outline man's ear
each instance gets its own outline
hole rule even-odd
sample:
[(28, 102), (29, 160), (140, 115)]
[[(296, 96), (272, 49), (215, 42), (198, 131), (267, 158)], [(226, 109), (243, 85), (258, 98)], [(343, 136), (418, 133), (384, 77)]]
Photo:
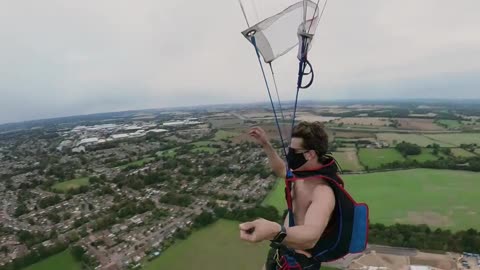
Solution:
[(310, 150), (306, 153), (308, 154), (307, 159), (310, 160), (315, 159), (316, 157), (316, 152), (314, 150)]

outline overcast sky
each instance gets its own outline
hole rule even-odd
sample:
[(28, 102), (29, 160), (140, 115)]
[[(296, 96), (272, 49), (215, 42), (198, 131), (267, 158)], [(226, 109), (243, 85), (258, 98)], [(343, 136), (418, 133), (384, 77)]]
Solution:
[[(31, 1), (0, 0), (0, 123), (89, 113), (187, 105), (268, 101), (253, 48), (240, 33), (246, 25), (237, 0), (88, 0), (76, 1), (54, 0)], [(320, 25), (309, 57), (316, 71), (316, 80), (312, 88), (301, 94), (301, 99), (329, 100), (351, 98), (480, 98), (480, 1), (476, 0), (330, 0)], [(295, 52), (288, 54), (274, 62), (282, 99), (293, 99), (297, 62)], [(268, 0), (245, 0), (247, 15), (252, 22), (274, 11)], [(275, 0), (279, 7), (293, 1), (287, 0)]]

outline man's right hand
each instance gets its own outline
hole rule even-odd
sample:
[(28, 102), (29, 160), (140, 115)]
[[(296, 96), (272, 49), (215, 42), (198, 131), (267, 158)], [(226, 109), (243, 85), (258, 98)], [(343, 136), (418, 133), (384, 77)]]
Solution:
[(257, 141), (260, 145), (265, 146), (269, 144), (269, 140), (267, 136), (265, 131), (260, 127), (254, 127), (250, 129), (249, 134), (252, 137)]

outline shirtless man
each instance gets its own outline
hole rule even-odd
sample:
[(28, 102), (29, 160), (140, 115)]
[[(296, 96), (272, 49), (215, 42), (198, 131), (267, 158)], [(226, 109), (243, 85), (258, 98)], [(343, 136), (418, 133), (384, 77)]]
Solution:
[[(329, 185), (320, 179), (306, 181), (300, 180), (295, 181), (292, 189), (293, 209), (296, 226), (288, 227), (288, 214), (285, 219), (283, 229), (281, 224), (260, 218), (250, 222), (243, 223), (239, 225), (241, 239), (252, 243), (277, 239), (281, 231), (286, 234), (281, 242), (282, 245), (295, 250), (297, 254), (304, 256), (308, 265), (301, 265), (310, 270), (320, 269), (320, 263), (316, 262), (308, 264), (308, 260), (313, 255), (305, 250), (313, 248), (318, 242), (329, 222), (330, 217), (335, 206), (335, 195)], [(294, 172), (314, 170), (322, 166), (323, 156), (327, 153), (328, 143), (328, 136), (320, 122), (301, 122), (294, 129), (290, 146), (288, 151), (287, 160), (290, 169)], [(270, 166), (277, 177), (285, 178), (286, 170), (284, 163), (270, 143), (264, 130), (258, 127), (251, 129), (249, 133), (263, 148), (268, 157)], [(271, 249), (267, 263), (263, 266), (264, 270), (275, 270), (276, 266), (272, 262), (274, 253)]]

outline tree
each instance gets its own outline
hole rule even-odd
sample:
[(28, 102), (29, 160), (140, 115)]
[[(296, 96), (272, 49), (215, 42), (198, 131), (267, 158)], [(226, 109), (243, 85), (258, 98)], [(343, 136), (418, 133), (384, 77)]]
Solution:
[(70, 251), (72, 255), (76, 261), (80, 261), (82, 260), (82, 256), (86, 253), (86, 251), (83, 247), (76, 245), (75, 245), (71, 247)]
[(418, 145), (410, 143), (403, 141), (395, 146), (396, 149), (405, 156), (410, 155), (417, 155), (421, 153), (421, 149)]

